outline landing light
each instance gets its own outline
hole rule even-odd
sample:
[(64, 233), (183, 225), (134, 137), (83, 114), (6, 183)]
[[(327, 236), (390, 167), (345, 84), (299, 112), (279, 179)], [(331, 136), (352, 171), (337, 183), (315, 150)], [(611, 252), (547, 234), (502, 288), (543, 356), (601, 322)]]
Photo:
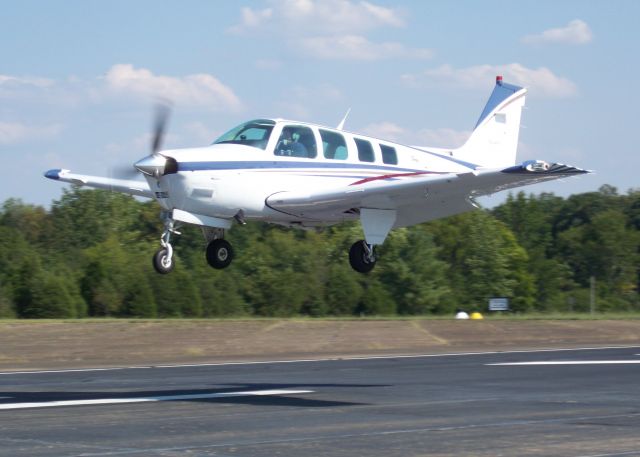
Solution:
[(531, 161), (527, 161), (523, 163), (524, 168), (528, 171), (537, 172), (543, 172), (549, 170), (550, 166), (548, 162), (537, 160), (533, 160)]

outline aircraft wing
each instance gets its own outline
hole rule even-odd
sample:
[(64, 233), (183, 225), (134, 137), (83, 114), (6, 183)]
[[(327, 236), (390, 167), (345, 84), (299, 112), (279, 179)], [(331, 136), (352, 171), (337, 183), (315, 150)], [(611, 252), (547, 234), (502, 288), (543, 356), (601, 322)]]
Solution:
[(145, 181), (119, 179), (113, 178), (92, 176), (76, 174), (72, 173), (68, 170), (54, 169), (46, 172), (44, 176), (50, 179), (57, 180), (83, 186), (102, 189), (119, 192), (142, 197), (153, 198), (154, 196), (148, 185)]
[(446, 173), (440, 174), (422, 173), (396, 174), (361, 180), (339, 188), (311, 191), (289, 191), (276, 193), (267, 198), (266, 203), (273, 209), (307, 220), (335, 219), (350, 214), (358, 214), (361, 208), (378, 209), (392, 209), (397, 211), (394, 227), (403, 227), (467, 211), (477, 207), (473, 200), (474, 197), (490, 195), (497, 192), (531, 184), (588, 173), (589, 171), (561, 164), (547, 164), (543, 162), (524, 162), (526, 163), (505, 169), (483, 169), (462, 173)]

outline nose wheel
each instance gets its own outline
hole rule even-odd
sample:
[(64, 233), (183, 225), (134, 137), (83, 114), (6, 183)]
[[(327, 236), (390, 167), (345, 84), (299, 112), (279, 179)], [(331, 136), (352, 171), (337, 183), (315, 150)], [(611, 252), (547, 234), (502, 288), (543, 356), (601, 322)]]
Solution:
[(165, 228), (161, 236), (160, 242), (162, 247), (153, 255), (153, 266), (156, 271), (161, 274), (168, 274), (174, 269), (175, 263), (173, 257), (173, 249), (170, 240), (172, 233), (181, 234), (174, 228), (174, 220), (166, 214), (164, 212), (161, 216), (163, 219)]
[(162, 248), (157, 251), (153, 257), (153, 264), (154, 268), (158, 273), (163, 274), (167, 274), (171, 272), (174, 268), (175, 264), (172, 255), (171, 249)]
[(223, 269), (229, 266), (229, 265), (233, 259), (234, 253), (230, 243), (223, 239), (214, 239), (208, 243), (206, 250), (206, 258), (209, 265), (216, 269)]

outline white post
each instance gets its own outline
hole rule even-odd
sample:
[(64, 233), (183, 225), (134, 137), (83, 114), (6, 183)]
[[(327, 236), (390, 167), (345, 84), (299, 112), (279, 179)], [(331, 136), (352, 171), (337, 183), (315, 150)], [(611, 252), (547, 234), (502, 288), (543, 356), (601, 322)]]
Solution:
[(594, 276), (590, 276), (590, 313), (592, 316), (595, 312), (596, 303), (595, 288), (596, 281)]

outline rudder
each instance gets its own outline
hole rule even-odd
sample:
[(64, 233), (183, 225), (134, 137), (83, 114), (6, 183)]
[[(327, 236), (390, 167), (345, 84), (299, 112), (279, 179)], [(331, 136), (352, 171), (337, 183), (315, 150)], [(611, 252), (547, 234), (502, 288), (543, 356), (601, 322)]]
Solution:
[(488, 168), (495, 168), (511, 166), (515, 164), (520, 126), (521, 114), (525, 101), (526, 89), (502, 81), (502, 77), (498, 75), (494, 89), (471, 135), (465, 144), (453, 152), (454, 157)]

